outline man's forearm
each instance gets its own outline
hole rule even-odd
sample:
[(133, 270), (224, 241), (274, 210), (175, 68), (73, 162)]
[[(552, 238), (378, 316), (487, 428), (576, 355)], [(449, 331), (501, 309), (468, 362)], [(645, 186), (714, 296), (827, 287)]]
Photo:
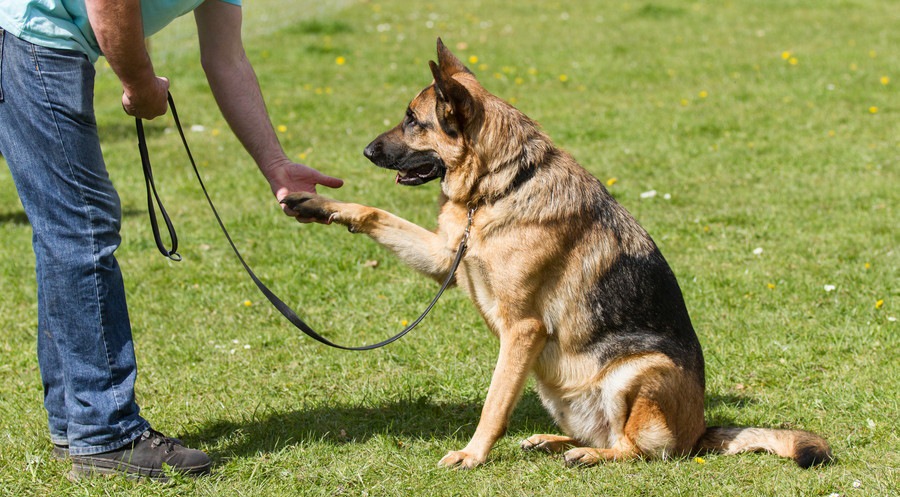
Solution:
[(204, 65), (211, 90), (223, 115), (234, 133), (263, 172), (268, 168), (288, 160), (277, 138), (268, 115), (258, 81), (250, 63), (245, 56), (230, 63), (220, 60)]
[(144, 42), (143, 26), (140, 5), (140, 0), (85, 0), (89, 20), (102, 52), (110, 66), (121, 81), (123, 88), (122, 104), (126, 112), (137, 117), (151, 119), (165, 113), (167, 108), (166, 96), (168, 81), (163, 78), (157, 78)]
[(149, 85), (155, 76), (151, 62), (145, 47), (140, 6), (140, 0), (86, 0), (88, 17), (99, 45), (107, 61), (122, 83), (126, 91), (141, 92), (141, 85)]
[[(197, 23), (202, 65), (216, 100), (228, 124), (256, 163), (269, 183), (275, 198), (281, 200), (291, 192), (301, 191), (316, 192), (316, 184), (338, 189), (343, 184), (342, 180), (325, 175), (310, 167), (290, 161), (278, 140), (267, 112), (258, 81), (244, 50), (241, 35), (242, 12), (240, 7), (221, 1), (206, 1), (194, 11)], [(288, 207), (282, 206), (286, 215), (297, 216)], [(310, 221), (297, 218), (302, 222)]]
[(223, 2), (211, 2), (207, 1), (195, 10), (201, 53), (201, 62), (214, 96), (223, 115), (236, 136), (267, 177), (272, 167), (289, 162), (276, 136), (268, 115), (257, 78), (243, 48), (241, 37), (242, 12), (240, 8)]

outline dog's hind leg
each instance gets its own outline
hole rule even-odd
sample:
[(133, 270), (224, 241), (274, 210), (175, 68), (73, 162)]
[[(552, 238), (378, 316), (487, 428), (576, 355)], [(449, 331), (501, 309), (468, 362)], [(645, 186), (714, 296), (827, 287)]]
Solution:
[[(637, 458), (661, 459), (690, 453), (705, 428), (703, 413), (703, 388), (693, 373), (677, 366), (668, 358), (659, 354), (650, 354), (624, 361), (606, 373), (597, 386), (601, 396), (597, 402), (580, 404), (581, 411), (568, 417), (572, 434), (587, 443), (589, 447), (577, 447), (565, 453), (565, 463), (569, 466), (588, 466), (607, 461), (619, 461)], [(606, 426), (609, 432), (599, 432), (591, 427)], [(592, 415), (588, 409), (593, 405), (596, 410)]]
[(565, 464), (570, 467), (577, 466), (592, 466), (605, 461), (620, 461), (633, 459), (641, 455), (632, 445), (619, 448), (606, 449), (583, 447), (575, 448), (568, 451), (564, 454)]
[(619, 461), (632, 459), (644, 455), (652, 456), (658, 452), (660, 447), (665, 447), (675, 444), (672, 435), (665, 423), (665, 419), (655, 402), (645, 397), (639, 397), (632, 406), (622, 429), (612, 431), (620, 433), (619, 437), (613, 443), (612, 447), (607, 448), (591, 447), (577, 447), (568, 451), (564, 455), (565, 465), (570, 466), (591, 466), (606, 461)]
[(550, 453), (559, 453), (565, 450), (573, 447), (578, 444), (577, 440), (571, 437), (547, 434), (535, 434), (521, 442), (520, 446), (523, 450), (528, 451), (540, 450)]

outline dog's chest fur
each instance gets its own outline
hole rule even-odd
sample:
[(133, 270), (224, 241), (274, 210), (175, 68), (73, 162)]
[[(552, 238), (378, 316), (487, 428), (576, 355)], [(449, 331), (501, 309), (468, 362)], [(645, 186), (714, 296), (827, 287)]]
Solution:
[(495, 290), (497, 286), (492, 279), (492, 272), (486, 260), (480, 256), (480, 252), (485, 249), (477, 243), (470, 243), (465, 259), (457, 273), (457, 282), (460, 288), (464, 289), (479, 311), (494, 334), (499, 336), (500, 331), (507, 325), (508, 316), (504, 315), (501, 305)]

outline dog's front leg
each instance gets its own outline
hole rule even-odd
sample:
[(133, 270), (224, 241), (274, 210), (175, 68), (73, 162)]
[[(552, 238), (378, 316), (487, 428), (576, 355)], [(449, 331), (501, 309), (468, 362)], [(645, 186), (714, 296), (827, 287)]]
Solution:
[(447, 248), (447, 242), (442, 237), (415, 224), (383, 210), (363, 205), (338, 201), (314, 194), (304, 193), (291, 193), (281, 201), (301, 217), (345, 225), (352, 233), (363, 233), (391, 251), (409, 266), (439, 281), (445, 279), (449, 271), (455, 254)]
[(459, 451), (451, 451), (440, 460), (438, 464), (447, 467), (469, 469), (484, 463), (490, 450), (494, 444), (506, 431), (509, 418), (521, 394), (532, 366), (543, 349), (546, 339), (545, 328), (539, 319), (520, 320), (507, 330), (502, 330), (500, 334), (500, 348), (499, 355), (479, 422), (473, 437), (466, 447)]

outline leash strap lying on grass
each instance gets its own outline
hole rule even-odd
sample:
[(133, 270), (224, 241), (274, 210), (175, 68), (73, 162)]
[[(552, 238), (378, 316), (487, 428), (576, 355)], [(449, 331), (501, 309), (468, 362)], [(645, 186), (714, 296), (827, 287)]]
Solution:
[[(244, 259), (236, 247), (207, 191), (189, 147), (171, 94), (168, 94), (168, 101), (176, 126), (193, 169), (208, 203), (221, 229), (235, 254), (246, 271), (259, 289), (279, 312), (297, 328), (316, 341), (338, 349), (359, 351), (376, 349), (392, 343), (405, 335), (419, 324), (431, 310), (443, 293), (451, 284), (465, 251), (474, 212), (472, 208), (468, 214), (468, 223), (447, 277), (437, 293), (423, 312), (410, 324), (400, 332), (392, 337), (374, 344), (354, 347), (335, 344), (319, 334), (308, 325), (258, 278)], [(177, 237), (173, 226), (156, 192), (142, 122), (138, 117), (136, 123), (139, 147), (147, 188), (150, 219), (157, 247), (164, 256), (179, 262), (182, 258), (177, 252)], [(153, 206), (154, 198), (165, 221), (173, 247), (167, 250), (161, 240), (158, 223)]]

